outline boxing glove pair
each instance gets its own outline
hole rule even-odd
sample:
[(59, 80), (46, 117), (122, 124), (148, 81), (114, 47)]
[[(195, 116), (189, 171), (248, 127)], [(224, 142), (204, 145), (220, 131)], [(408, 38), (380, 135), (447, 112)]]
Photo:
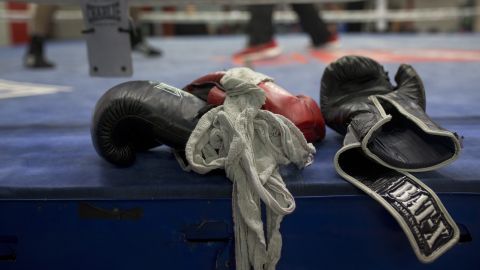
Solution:
[[(425, 111), (426, 101), (423, 83), (414, 69), (408, 65), (401, 65), (395, 77), (396, 85), (392, 84), (382, 66), (371, 59), (357, 56), (346, 56), (329, 65), (323, 75), (321, 85), (321, 107), (328, 126), (345, 136), (343, 146), (334, 157), (335, 168), (340, 175), (382, 204), (397, 220), (406, 234), (418, 258), (425, 263), (433, 261), (458, 241), (460, 231), (435, 193), (409, 172), (433, 170), (456, 160), (461, 147), (459, 138), (456, 134), (442, 128), (429, 118)], [(92, 126), (92, 139), (97, 152), (108, 161), (118, 165), (131, 165), (135, 159), (135, 153), (165, 144), (182, 152), (191, 133), (201, 116), (215, 105), (222, 104), (225, 97), (222, 84), (223, 72), (217, 72), (198, 79), (187, 85), (183, 90), (161, 83), (149, 81), (137, 81), (124, 83), (110, 89), (97, 103)], [(308, 97), (294, 96), (281, 88), (268, 77), (256, 85), (265, 91), (266, 99), (263, 109), (283, 115), (294, 123), (310, 142), (324, 137), (323, 117), (316, 103)]]
[(409, 172), (415, 172), (433, 170), (449, 163), (456, 159), (461, 148), (460, 140), (456, 134), (444, 129), (434, 122), (425, 112), (426, 100), (424, 88), (421, 78), (411, 66), (403, 64), (399, 67), (395, 77), (396, 85), (391, 84), (387, 73), (380, 64), (369, 58), (358, 56), (346, 56), (330, 64), (324, 71), (321, 83), (321, 108), (327, 125), (339, 133), (345, 136), (343, 146), (336, 154), (334, 160), (336, 170), (344, 178), (364, 191), (384, 206), (397, 220), (406, 234), (418, 258), (423, 262), (430, 262), (434, 260), (457, 242), (459, 237), (459, 230), (435, 193)]
[[(217, 72), (199, 78), (181, 89), (162, 83), (150, 81), (133, 81), (120, 84), (107, 91), (97, 103), (94, 114), (91, 131), (93, 144), (97, 152), (108, 161), (117, 165), (124, 166), (130, 165), (135, 161), (136, 152), (143, 151), (164, 144), (182, 152), (191, 133), (202, 115), (213, 107), (223, 104), (226, 96), (221, 82), (226, 72)], [(245, 77), (246, 81), (256, 78), (256, 74), (260, 74), (263, 79), (257, 84), (266, 93), (266, 100), (263, 109), (285, 116), (300, 129), (309, 142), (323, 139), (325, 132), (324, 122), (319, 107), (313, 99), (305, 96), (294, 96), (273, 82), (273, 80), (265, 75), (251, 71), (251, 78)]]

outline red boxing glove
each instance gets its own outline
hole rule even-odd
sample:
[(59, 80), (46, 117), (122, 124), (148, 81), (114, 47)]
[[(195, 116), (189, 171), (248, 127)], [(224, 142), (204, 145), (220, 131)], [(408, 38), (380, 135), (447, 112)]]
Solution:
[[(262, 108), (273, 113), (279, 114), (287, 118), (295, 124), (302, 132), (308, 142), (315, 142), (323, 139), (325, 135), (325, 123), (319, 107), (315, 101), (310, 97), (301, 95), (295, 96), (270, 80), (264, 80), (257, 85), (266, 92), (266, 101)], [(225, 72), (214, 72), (206, 75), (195, 80), (191, 83), (182, 89), (185, 90), (204, 100), (209, 104), (217, 106), (223, 104), (226, 95), (221, 83), (221, 80)]]

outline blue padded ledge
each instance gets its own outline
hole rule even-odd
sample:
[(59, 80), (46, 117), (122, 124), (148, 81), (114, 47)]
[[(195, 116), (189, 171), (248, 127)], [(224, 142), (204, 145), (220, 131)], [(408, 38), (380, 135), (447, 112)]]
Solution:
[[(163, 147), (141, 154), (133, 168), (117, 168), (99, 158), (91, 144), (89, 128), (90, 119), (96, 102), (107, 89), (126, 80), (157, 80), (181, 87), (193, 79), (206, 73), (229, 68), (235, 65), (229, 60), (232, 53), (243, 48), (246, 38), (242, 36), (166, 38), (150, 39), (151, 43), (166, 52), (162, 58), (149, 59), (137, 54), (133, 54), (135, 73), (132, 78), (93, 78), (88, 75), (88, 65), (84, 41), (57, 41), (48, 44), (48, 57), (57, 63), (57, 69), (41, 71), (23, 69), (21, 61), (26, 48), (22, 46), (0, 47), (0, 79), (28, 83), (67, 86), (70, 90), (49, 94), (4, 98), (0, 99), (0, 199), (145, 199), (168, 198), (209, 198), (230, 197), (231, 184), (222, 172), (206, 175), (199, 175), (182, 171), (167, 148)], [(415, 174), (437, 192), (480, 193), (480, 118), (477, 107), (480, 102), (479, 75), (480, 61), (460, 62), (451, 61), (437, 62), (420, 61), (411, 63), (422, 77), (427, 91), (427, 111), (438, 123), (464, 136), (464, 148), (459, 159), (449, 166), (432, 172)], [(444, 49), (457, 51), (462, 50), (477, 55), (480, 50), (480, 34), (438, 35), (342, 34), (340, 51), (345, 50), (376, 52), (409, 53), (409, 49), (435, 50)], [(342, 138), (328, 129), (326, 140), (317, 145), (317, 153), (314, 164), (302, 171), (291, 168), (282, 168), (282, 173), (291, 191), (297, 196), (357, 195), (362, 193), (336, 174), (332, 162), (334, 154), (340, 147)], [(278, 36), (278, 40), (285, 52), (282, 59), (287, 60), (294, 54), (303, 56), (307, 60), (302, 62), (290, 61), (255, 66), (256, 70), (272, 76), (281, 85), (295, 94), (308, 95), (319, 101), (319, 86), (321, 75), (327, 64), (311, 56), (308, 49), (308, 38), (304, 34)], [(382, 62), (390, 73), (392, 80), (399, 63)]]
[[(231, 184), (222, 171), (202, 175), (182, 170), (167, 147), (162, 147), (140, 154), (134, 166), (127, 168), (118, 168), (106, 162), (97, 155), (91, 144), (88, 126), (7, 126), (0, 127), (0, 148), (2, 152), (0, 159), (0, 199), (148, 199), (171, 198), (223, 198), (231, 196)], [(451, 165), (435, 171), (415, 174), (436, 192), (453, 193), (480, 193), (480, 169), (478, 165), (480, 149), (480, 118), (451, 118), (435, 119), (443, 126), (464, 136), (464, 148), (460, 158)], [(357, 195), (362, 193), (337, 175), (334, 169), (332, 160), (342, 141), (342, 137), (329, 130), (325, 141), (316, 144), (317, 152), (314, 163), (302, 171), (292, 167), (282, 168), (281, 172), (289, 188), (295, 196)]]

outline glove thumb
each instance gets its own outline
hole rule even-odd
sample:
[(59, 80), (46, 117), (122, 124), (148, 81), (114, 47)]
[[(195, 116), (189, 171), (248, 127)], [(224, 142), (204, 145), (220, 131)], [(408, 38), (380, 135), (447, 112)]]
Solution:
[(402, 64), (398, 69), (395, 76), (395, 80), (397, 84), (396, 91), (406, 96), (412, 100), (417, 104), (425, 111), (426, 107), (426, 100), (424, 86), (422, 81), (420, 77), (413, 67), (406, 64)]

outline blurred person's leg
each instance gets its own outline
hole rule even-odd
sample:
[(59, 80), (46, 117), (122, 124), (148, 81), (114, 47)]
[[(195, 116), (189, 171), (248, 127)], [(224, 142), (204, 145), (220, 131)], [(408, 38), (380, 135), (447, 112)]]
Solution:
[[(480, 20), (479, 16), (475, 16), (474, 19), (475, 20), (474, 25), (474, 31), (479, 32), (480, 32)], [(475, 0), (474, 4), (474, 8), (479, 8), (480, 6), (480, 0)]]
[(272, 41), (274, 34), (273, 15), (274, 5), (253, 5), (248, 8), (251, 17), (249, 22), (247, 26), (248, 42), (248, 46), (254, 46), (267, 43)]
[[(389, 23), (389, 31), (394, 32), (414, 32), (415, 30), (414, 22), (412, 21), (394, 21)], [(388, 9), (391, 10), (412, 10), (415, 8), (415, 4), (413, 0), (392, 0), (388, 1)]]
[[(353, 11), (357, 11), (364, 10), (365, 8), (365, 1), (358, 1), (356, 2), (350, 2), (346, 3), (346, 10)], [(359, 32), (363, 31), (363, 23), (357, 22), (349, 22), (345, 24), (346, 26), (346, 30), (349, 32)]]
[(247, 26), (246, 30), (248, 38), (248, 46), (244, 49), (234, 55), (235, 58), (241, 58), (247, 60), (257, 60), (275, 57), (281, 54), (281, 50), (273, 38), (274, 34), (273, 15), (274, 5), (253, 5), (248, 7), (248, 10), (250, 14), (250, 20)]
[(146, 56), (151, 57), (161, 56), (162, 52), (158, 49), (153, 47), (146, 41), (145, 36), (142, 30), (139, 26), (139, 19), (141, 8), (139, 7), (130, 7), (130, 16), (133, 22), (132, 29), (130, 33), (130, 40), (133, 51), (138, 51)]
[(33, 8), (33, 12), (32, 17), (30, 23), (30, 42), (28, 46), (26, 54), (24, 58), (24, 63), (25, 67), (30, 68), (50, 68), (54, 67), (54, 64), (45, 58), (45, 52), (44, 48), (46, 39), (50, 35), (53, 19), (55, 13), (58, 8), (56, 5), (35, 5)]
[(292, 9), (297, 13), (301, 27), (310, 37), (312, 42), (312, 46), (316, 48), (323, 47), (338, 40), (338, 37), (336, 33), (331, 33), (328, 29), (327, 25), (320, 16), (318, 10), (314, 4), (292, 4)]

